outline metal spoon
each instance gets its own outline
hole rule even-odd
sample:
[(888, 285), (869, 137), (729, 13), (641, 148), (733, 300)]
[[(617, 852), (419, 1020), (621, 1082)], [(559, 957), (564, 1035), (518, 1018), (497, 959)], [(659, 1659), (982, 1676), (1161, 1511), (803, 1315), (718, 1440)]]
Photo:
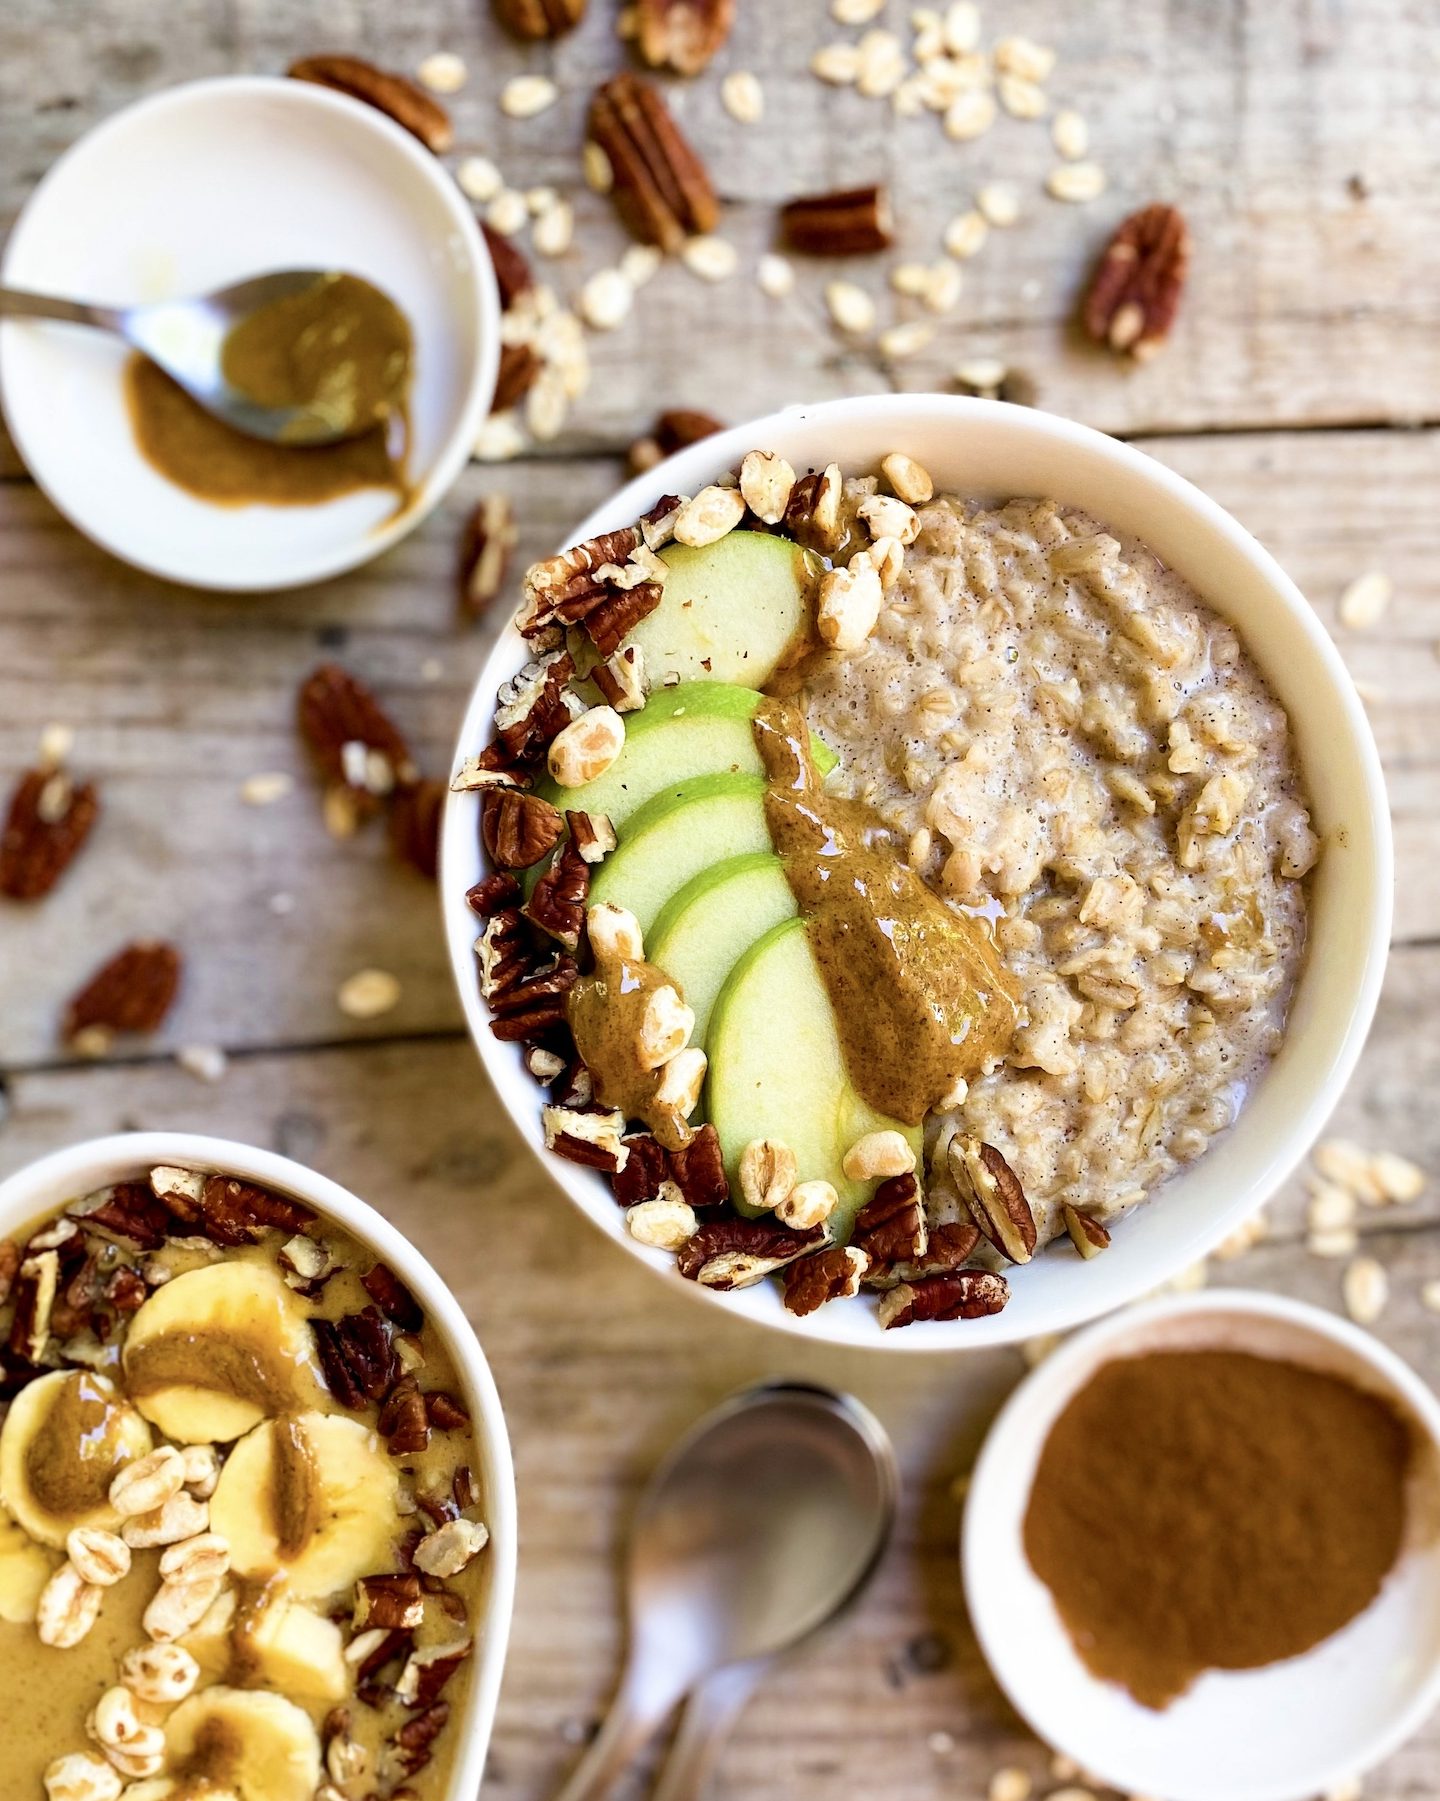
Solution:
[(634, 1520), (627, 1571), (628, 1646), (625, 1666), (609, 1716), (559, 1801), (593, 1801), (606, 1794), (679, 1702), (721, 1671), (734, 1673), (700, 1705), (702, 1731), (692, 1732), (693, 1769), (703, 1779), (715, 1730), (726, 1727), (744, 1698), (745, 1664), (752, 1684), (764, 1663), (801, 1642), (836, 1614), (867, 1581), (889, 1537), (898, 1489), (893, 1455), (882, 1427), (859, 1403), (815, 1386), (774, 1382), (736, 1396), (698, 1423), (672, 1451), (650, 1482)]
[(199, 297), (124, 307), (89, 304), (0, 286), (0, 317), (40, 319), (83, 325), (112, 332), (151, 359), (209, 412), (247, 436), (290, 444), (319, 445), (356, 435), (374, 425), (374, 417), (339, 418), (318, 408), (261, 406), (232, 386), (222, 371), (222, 350), (230, 331), (256, 312), (314, 287), (334, 271), (288, 270), (251, 278)]

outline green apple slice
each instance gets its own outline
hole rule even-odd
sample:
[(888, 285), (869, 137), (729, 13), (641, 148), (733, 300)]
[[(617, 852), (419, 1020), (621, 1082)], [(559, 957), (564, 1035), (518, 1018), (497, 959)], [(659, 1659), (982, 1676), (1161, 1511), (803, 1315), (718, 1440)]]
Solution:
[(598, 868), (589, 891), (590, 905), (609, 901), (631, 910), (646, 934), (668, 900), (691, 879), (712, 864), (746, 853), (769, 852), (772, 847), (764, 810), (765, 780), (754, 774), (712, 773), (672, 786), (651, 797), (627, 822), (618, 847)]
[(860, 1097), (849, 1080), (827, 990), (810, 947), (803, 920), (795, 917), (773, 927), (738, 959), (716, 1002), (708, 1026), (707, 1112), (718, 1131), (737, 1206), (749, 1212), (739, 1194), (738, 1163), (746, 1143), (766, 1136), (787, 1143), (796, 1153), (800, 1180), (828, 1180), (840, 1198), (831, 1225), (838, 1243), (848, 1240), (857, 1212), (871, 1196), (875, 1184), (847, 1179), (841, 1166), (845, 1153), (861, 1135), (886, 1128), (902, 1132), (920, 1154), (923, 1133), (879, 1114)]
[(762, 688), (774, 672), (811, 633), (812, 564), (806, 553), (788, 539), (763, 533), (733, 531), (715, 543), (698, 549), (671, 544), (661, 553), (669, 568), (660, 604), (626, 640), (643, 651), (647, 673), (657, 685), (666, 675)]
[(766, 852), (733, 857), (696, 875), (666, 903), (651, 929), (646, 956), (679, 983), (696, 1019), (691, 1042), (705, 1049), (708, 1024), (715, 1001), (735, 964), (750, 945), (779, 922), (795, 917), (798, 907), (779, 858)]

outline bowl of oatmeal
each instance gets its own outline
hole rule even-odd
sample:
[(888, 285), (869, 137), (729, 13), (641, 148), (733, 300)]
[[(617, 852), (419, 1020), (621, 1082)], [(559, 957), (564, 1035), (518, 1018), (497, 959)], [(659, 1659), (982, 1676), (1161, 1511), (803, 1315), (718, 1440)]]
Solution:
[(447, 936), (471, 1030), (505, 1107), (571, 1198), (610, 1236), (688, 1288), (750, 1318), (836, 1342), (935, 1349), (1012, 1342), (1093, 1318), (1181, 1273), (1268, 1199), (1317, 1134), (1360, 1053), (1382, 976), (1393, 892), (1388, 812), (1372, 735), (1342, 663), (1303, 597), (1257, 542), (1206, 496), (1143, 454), (1070, 422), (1005, 404), (916, 395), (819, 404), (716, 435), (629, 485), (526, 576), (515, 620), (493, 649), (463, 727), (442, 844)]
[(152, 1801), (213, 1790), (251, 1801), (308, 1801), (324, 1784), (440, 1801), (474, 1793), (481, 1778), (508, 1636), (516, 1558), (514, 1475), (497, 1392), (467, 1319), (432, 1268), (383, 1218), (337, 1184), (274, 1153), (186, 1133), (137, 1133), (81, 1143), (0, 1183), (0, 1663), (31, 1698), (25, 1721), (0, 1746), (0, 1787), (17, 1801), (111, 1801), (122, 1792)]

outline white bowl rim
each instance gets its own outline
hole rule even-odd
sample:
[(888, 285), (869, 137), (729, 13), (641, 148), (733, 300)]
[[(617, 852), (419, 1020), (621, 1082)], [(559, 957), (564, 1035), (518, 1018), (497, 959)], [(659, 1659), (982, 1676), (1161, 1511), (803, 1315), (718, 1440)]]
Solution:
[[(990, 1549), (980, 1536), (980, 1510), (969, 1503), (1006, 1463), (1009, 1424), (1033, 1410), (1037, 1397), (1062, 1386), (1077, 1367), (1087, 1364), (1112, 1341), (1180, 1319), (1237, 1314), (1289, 1326), (1339, 1346), (1367, 1366), (1402, 1403), (1440, 1456), (1440, 1398), (1408, 1363), (1372, 1333), (1326, 1309), (1291, 1297), (1262, 1290), (1216, 1288), (1178, 1295), (1163, 1295), (1119, 1310), (1069, 1337), (1016, 1385), (988, 1429), (971, 1476), (960, 1527), (960, 1560), (967, 1612), (988, 1666), (995, 1675), (992, 1649), (997, 1640), (988, 1615), (973, 1606), (973, 1571)], [(1264, 1795), (1247, 1793), (1246, 1801), (1294, 1801), (1298, 1793), (1324, 1792), (1365, 1774), (1401, 1747), (1422, 1725), (1440, 1701), (1440, 1662), (1438, 1658), (1410, 1703), (1386, 1730), (1375, 1733), (1363, 1752), (1311, 1784), (1308, 1776), (1304, 1790), (1277, 1789)], [(1013, 1707), (1044, 1742), (1051, 1742), (1024, 1698), (995, 1676)], [(1130, 1785), (1120, 1776), (1116, 1785), (1124, 1792)], [(1092, 1771), (1102, 1781), (1112, 1772)]]
[[(1340, 653), (1294, 581), (1251, 533), (1196, 485), (1133, 446), (1077, 422), (1012, 403), (938, 394), (891, 393), (796, 405), (709, 436), (626, 483), (565, 535), (561, 548), (635, 520), (666, 492), (694, 493), (750, 450), (800, 426), (831, 427), (835, 459), (843, 464), (845, 430), (856, 422), (886, 424), (903, 448), (906, 428), (918, 421), (944, 421), (959, 431), (995, 422), (1107, 458), (1221, 535), (1283, 603), (1285, 614), (1320, 661), (1329, 684), (1334, 730), (1346, 737), (1360, 769), (1373, 837), (1372, 891), (1374, 900), (1364, 938), (1364, 962), (1343, 1034), (1334, 1047), (1328, 1078), (1290, 1122), (1282, 1148), (1270, 1156), (1256, 1180), (1166, 1262), (1126, 1281), (1107, 1276), (1107, 1259), (1091, 1261), (1085, 1298), (1054, 1307), (1042, 1324), (1019, 1325), (1010, 1308), (984, 1321), (927, 1322), (922, 1328), (854, 1336), (826, 1317), (858, 1303), (839, 1303), (799, 1318), (780, 1308), (760, 1314), (752, 1308), (753, 1290), (721, 1294), (680, 1277), (670, 1254), (640, 1246), (625, 1230), (623, 1215), (599, 1174), (544, 1152), (540, 1132), (541, 1089), (532, 1083), (533, 1111), (524, 1115), (507, 1100), (502, 1072), (518, 1067), (518, 1048), (494, 1039), (475, 976), (473, 945), (479, 927), (464, 898), (478, 812), (477, 795), (449, 793), (441, 834), (440, 901), (451, 963), (470, 1034), (500, 1100), (535, 1157), (575, 1205), (612, 1241), (700, 1303), (809, 1340), (913, 1355), (992, 1349), (1047, 1332), (1064, 1332), (1138, 1299), (1204, 1256), (1275, 1193), (1315, 1140), (1353, 1073), (1379, 1000), (1393, 916), (1393, 846), (1388, 802), (1375, 738)], [(512, 622), (505, 623), (479, 672), (457, 739), (455, 766), (489, 739), (495, 689), (530, 655)]]
[(478, 349), (464, 406), (450, 436), (434, 458), (415, 498), (392, 518), (362, 532), (351, 542), (297, 561), (289, 574), (256, 580), (215, 568), (203, 585), (127, 548), (62, 504), (35, 470), (22, 426), (5, 403), (7, 360), (18, 352), (16, 335), (0, 329), (0, 409), (27, 472), (71, 526), (117, 559), (148, 574), (204, 592), (261, 593), (313, 585), (373, 560), (415, 529), (443, 499), (467, 463), (494, 394), (499, 359), (500, 303), (493, 263), (473, 212), (441, 161), (378, 108), (313, 83), (276, 76), (233, 74), (212, 76), (173, 85), (131, 103), (104, 118), (62, 152), (28, 194), (0, 255), (0, 282), (22, 250), (28, 220), (32, 221), (53, 180), (73, 159), (103, 146), (106, 135), (215, 95), (281, 97), (284, 103), (333, 113), (366, 128), (428, 183), (445, 209), (464, 251), (479, 310)]
[(518, 1547), (517, 1502), (512, 1454), (498, 1389), (472, 1325), (442, 1278), (411, 1242), (371, 1206), (333, 1180), (286, 1156), (241, 1142), (184, 1131), (146, 1130), (112, 1134), (79, 1142), (36, 1159), (0, 1181), (0, 1235), (106, 1183), (162, 1163), (233, 1172), (294, 1195), (332, 1217), (387, 1262), (416, 1295), (448, 1343), (468, 1393), (477, 1444), (485, 1466), (485, 1522), (489, 1530), (489, 1593), (484, 1616), (475, 1626), (472, 1676), (464, 1708), (455, 1721), (458, 1735), (448, 1797), (466, 1801), (479, 1789), (498, 1703), (514, 1605)]

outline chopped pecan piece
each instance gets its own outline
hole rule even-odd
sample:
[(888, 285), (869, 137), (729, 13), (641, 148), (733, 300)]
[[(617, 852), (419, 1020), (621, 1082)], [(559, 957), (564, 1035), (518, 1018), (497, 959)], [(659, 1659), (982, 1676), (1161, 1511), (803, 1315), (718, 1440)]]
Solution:
[(542, 370), (542, 361), (534, 347), (527, 343), (503, 343), (501, 349), (491, 412), (503, 412), (514, 408), (536, 383)]
[(479, 967), (481, 995), (492, 1007), (522, 980), (530, 965), (531, 956), (529, 942), (518, 908), (508, 907), (489, 919), (475, 946)]
[(804, 254), (842, 256), (873, 253), (889, 248), (894, 241), (893, 220), (888, 193), (884, 186), (873, 185), (798, 197), (781, 207), (782, 234), (790, 247)]
[(518, 978), (491, 999), (492, 1010), (503, 1019), (520, 1014), (530, 1014), (552, 1002), (561, 1002), (556, 1014), (557, 1022), (565, 1017), (564, 999), (578, 978), (578, 966), (572, 956), (562, 952), (540, 964), (526, 969)]
[(636, 37), (641, 56), (652, 67), (667, 67), (690, 77), (704, 70), (729, 38), (734, 18), (735, 0), (637, 0)]
[(291, 65), (287, 72), (290, 78), (318, 84), (379, 109), (438, 156), (449, 150), (453, 142), (453, 130), (449, 114), (431, 95), (401, 74), (385, 71), (355, 56), (332, 54), (302, 58)]
[(530, 566), (524, 577), (522, 607), (516, 623), (523, 636), (534, 637), (558, 623), (579, 623), (590, 608), (598, 604), (609, 591), (606, 581), (598, 572), (609, 565), (622, 566), (642, 542), (642, 527), (638, 524), (607, 532)]
[[(356, 1694), (367, 1706), (380, 1707), (393, 1698), (394, 1689), (382, 1679), (388, 1668), (407, 1656), (413, 1645), (413, 1629), (403, 1628), (385, 1629), (371, 1624), (357, 1635), (346, 1649), (346, 1661), (354, 1663)], [(367, 1578), (372, 1582), (390, 1578)]]
[(578, 946), (585, 919), (585, 902), (590, 882), (590, 867), (572, 838), (564, 844), (547, 870), (540, 876), (523, 911), (524, 916), (548, 935), (573, 952)]
[(801, 476), (794, 482), (784, 518), (785, 529), (804, 547), (827, 555), (839, 548), (842, 536), (840, 509), (842, 494), (842, 478), (838, 465), (830, 464), (822, 471)]
[(518, 537), (512, 505), (508, 495), (493, 493), (482, 497), (473, 509), (466, 523), (461, 541), (459, 592), (462, 613), (471, 620), (481, 619), (500, 593)]
[(489, 920), (504, 910), (513, 908), (520, 898), (523, 890), (515, 876), (507, 872), (497, 872), (483, 878), (468, 890), (465, 898), (469, 906), (479, 917)]
[(92, 783), (76, 785), (62, 769), (44, 768), (23, 772), (13, 793), (0, 842), (0, 893), (17, 900), (35, 900), (49, 893), (84, 844), (98, 815), (98, 798)]
[(718, 1134), (714, 1125), (707, 1123), (698, 1130), (688, 1144), (670, 1155), (670, 1175), (691, 1207), (698, 1212), (726, 1205), (730, 1198), (730, 1188)]
[(399, 858), (431, 881), (437, 877), (439, 838), (447, 784), (433, 778), (423, 778), (398, 790), (392, 804), (389, 821), (391, 844)]
[(502, 312), (509, 310), (521, 295), (533, 289), (534, 277), (529, 262), (513, 240), (493, 230), (489, 225), (482, 222), (482, 231), (495, 273)]
[(361, 1277), (362, 1285), (381, 1312), (403, 1331), (420, 1332), (424, 1324), (423, 1310), (405, 1283), (384, 1262), (377, 1262)]
[(446, 1391), (435, 1390), (426, 1392), (424, 1397), (428, 1421), (433, 1428), (442, 1431), (458, 1430), (469, 1424), (471, 1417), (468, 1410), (459, 1399)]
[(378, 1311), (373, 1306), (333, 1322), (315, 1317), (311, 1322), (322, 1370), (333, 1395), (345, 1406), (355, 1411), (368, 1402), (380, 1401), (390, 1393), (398, 1372), (398, 1364), (387, 1328)]
[[(423, 1604), (419, 1576), (411, 1574), (380, 1574), (361, 1577), (356, 1584), (356, 1600), (353, 1623), (357, 1631), (379, 1629), (391, 1632), (412, 1630), (423, 1621)], [(376, 1673), (362, 1666), (365, 1675)], [(398, 1651), (391, 1649), (388, 1656), (394, 1657)]]
[(963, 1270), (953, 1273), (929, 1277), (913, 1283), (902, 1283), (885, 1294), (880, 1303), (877, 1315), (882, 1328), (889, 1329), (927, 1320), (972, 1319), (999, 1312), (1007, 1303), (1009, 1296), (1008, 1284), (1003, 1276), (986, 1270)]
[(1015, 1263), (1029, 1262), (1036, 1248), (1038, 1234), (1034, 1216), (1020, 1184), (1003, 1155), (996, 1148), (972, 1138), (956, 1137), (949, 1143), (948, 1158), (956, 1184), (975, 1224), (995, 1249)]
[(798, 1234), (767, 1220), (725, 1219), (703, 1225), (676, 1255), (679, 1274), (704, 1286), (726, 1291), (747, 1287), (826, 1244), (828, 1235), (823, 1225)]
[(203, 1177), (197, 1222), (202, 1231), (218, 1244), (233, 1247), (253, 1243), (266, 1228), (281, 1229), (291, 1234), (301, 1232), (316, 1219), (313, 1210), (292, 1199), (260, 1186), (218, 1173)]
[(661, 94), (642, 79), (625, 72), (605, 83), (595, 95), (590, 109), (588, 135), (605, 152), (614, 174), (612, 196), (624, 224), (639, 240), (656, 244), (668, 252), (678, 252), (689, 235), (711, 232), (718, 219), (718, 204), (706, 170), (680, 131)]
[(396, 1758), (407, 1775), (414, 1775), (432, 1759), (434, 1743), (448, 1722), (451, 1707), (447, 1701), (437, 1701), (401, 1725), (393, 1736), (392, 1742)]
[(494, 862), (502, 868), (519, 869), (533, 866), (552, 850), (563, 834), (563, 820), (559, 811), (543, 798), (513, 790), (489, 790), (484, 797), (481, 829), (485, 848)]
[(123, 1181), (88, 1197), (71, 1210), (71, 1216), (87, 1230), (145, 1251), (158, 1249), (171, 1228), (172, 1215), (145, 1181)]
[(65, 1279), (63, 1270), (61, 1283), (55, 1296), (49, 1322), (50, 1330), (61, 1340), (71, 1339), (91, 1328), (95, 1310), (103, 1292), (94, 1255), (86, 1257), (75, 1271)]
[(662, 1185), (669, 1177), (669, 1155), (654, 1137), (646, 1132), (626, 1136), (623, 1141), (627, 1154), (622, 1167), (614, 1175), (612, 1185), (616, 1202), (626, 1209), (658, 1196)]
[(144, 1280), (136, 1269), (129, 1265), (120, 1265), (111, 1274), (104, 1287), (103, 1296), (106, 1303), (118, 1313), (129, 1314), (138, 1310), (148, 1296), (148, 1290)]
[(876, 1288), (891, 1288), (903, 1282), (912, 1283), (933, 1275), (949, 1273), (964, 1266), (973, 1255), (981, 1240), (980, 1230), (970, 1222), (954, 1222), (929, 1226), (927, 1250), (921, 1260), (872, 1265), (865, 1275), (865, 1286)]
[(587, 865), (597, 865), (616, 847), (617, 838), (614, 826), (608, 817), (577, 810), (567, 810), (565, 817), (571, 843), (580, 859)]
[(496, 14), (502, 23), (519, 37), (532, 40), (554, 39), (571, 30), (584, 16), (587, 0), (494, 0)]
[(852, 1236), (854, 1244), (868, 1253), (874, 1265), (918, 1261), (925, 1256), (928, 1243), (928, 1229), (916, 1176), (911, 1173), (891, 1178), (879, 1184), (870, 1201), (859, 1211)]
[(869, 1267), (870, 1260), (866, 1252), (853, 1245), (826, 1249), (790, 1264), (786, 1271), (784, 1301), (787, 1310), (798, 1316), (807, 1315), (832, 1300), (852, 1297), (858, 1293), (861, 1280)]
[(663, 456), (668, 457), (725, 429), (723, 422), (709, 413), (694, 409), (670, 409), (659, 414), (654, 425), (652, 435)]
[(457, 1645), (432, 1645), (413, 1651), (408, 1660), (396, 1688), (397, 1697), (405, 1706), (418, 1709), (428, 1709), (439, 1699), (448, 1682), (470, 1654), (471, 1644), (467, 1641)]
[(494, 717), (498, 749), (508, 763), (523, 763), (539, 757), (557, 734), (583, 710), (583, 703), (566, 687), (576, 672), (573, 660), (568, 652), (560, 648), (527, 663), (498, 689)]
[(4, 1305), (9, 1299), (21, 1261), (21, 1254), (17, 1245), (11, 1240), (0, 1241), (0, 1306)]
[(457, 1506), (462, 1512), (477, 1506), (481, 1498), (481, 1489), (470, 1465), (464, 1463), (455, 1470), (452, 1482), (452, 1494)]
[(317, 667), (300, 688), (297, 706), (298, 726), (316, 761), (331, 784), (346, 790), (359, 817), (374, 813), (395, 789), (419, 777), (405, 740), (366, 685), (334, 663)]
[[(594, 1101), (593, 1081), (589, 1071), (574, 1050), (572, 1042), (570, 1057), (563, 1072), (555, 1081), (551, 1090), (551, 1102), (562, 1108), (580, 1110), (588, 1109)], [(629, 1149), (619, 1160), (620, 1166), (624, 1166)]]
[(50, 1333), (50, 1322), (59, 1286), (61, 1262), (58, 1251), (46, 1250), (32, 1256), (26, 1256), (20, 1264), (13, 1286), (14, 1309), (10, 1327), (8, 1347), (13, 1356), (38, 1364), (43, 1355)]
[(178, 990), (182, 967), (179, 953), (170, 943), (140, 940), (125, 947), (98, 970), (68, 1004), (63, 1021), (63, 1036), (79, 1050), (104, 1049), (116, 1032), (147, 1033), (156, 1031), (167, 1015)]
[(1082, 1259), (1089, 1260), (1100, 1254), (1111, 1242), (1110, 1234), (1104, 1225), (1092, 1214), (1066, 1203), (1063, 1206), (1063, 1216), (1067, 1232)]
[(582, 623), (584, 629), (601, 656), (608, 659), (619, 650), (624, 641), (641, 621), (658, 607), (663, 596), (663, 587), (657, 582), (642, 582), (628, 589), (609, 594), (588, 611)]
[(621, 1114), (613, 1111), (588, 1112), (558, 1105), (549, 1105), (542, 1110), (546, 1149), (571, 1161), (615, 1174), (623, 1170), (630, 1154), (622, 1136), (625, 1121)]
[(414, 1376), (405, 1376), (396, 1384), (381, 1410), (376, 1429), (387, 1441), (387, 1448), (393, 1457), (417, 1455), (428, 1445), (430, 1431), (424, 1398)]
[(1130, 215), (1117, 227), (1096, 269), (1083, 308), (1083, 323), (1094, 340), (1141, 361), (1153, 355), (1162, 345), (1173, 324), (1188, 273), (1191, 248), (1189, 230), (1183, 217), (1175, 207), (1156, 202)]
[(592, 670), (591, 677), (605, 701), (620, 713), (639, 710), (645, 705), (648, 689), (644, 669), (643, 651), (637, 645), (621, 649)]
[(673, 540), (675, 525), (686, 503), (680, 496), (667, 494), (661, 497), (639, 521), (638, 525), (643, 542), (648, 549), (657, 551)]

